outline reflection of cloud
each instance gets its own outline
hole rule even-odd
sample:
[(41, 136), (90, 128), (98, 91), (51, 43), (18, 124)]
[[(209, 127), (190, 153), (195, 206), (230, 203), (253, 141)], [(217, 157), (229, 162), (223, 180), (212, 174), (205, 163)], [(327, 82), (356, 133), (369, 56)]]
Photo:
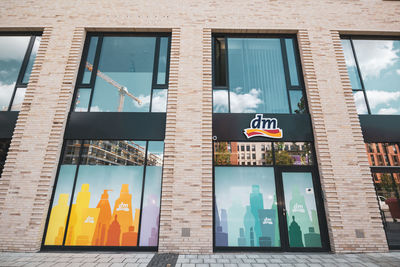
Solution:
[(396, 114), (398, 113), (398, 110), (394, 108), (383, 108), (379, 110), (378, 113), (379, 114), (383, 114), (387, 115)]
[(152, 108), (152, 112), (166, 112), (167, 94), (167, 90), (155, 90), (153, 91)]
[(368, 112), (367, 108), (365, 104), (365, 100), (363, 92), (359, 91), (355, 93), (354, 94), (354, 98), (358, 114), (364, 114), (368, 113)]
[(259, 99), (259, 96), (262, 90), (252, 89), (247, 93), (243, 94), (236, 94), (235, 92), (231, 92), (230, 94), (230, 98), (231, 112), (238, 113), (249, 113), (256, 112), (256, 107), (257, 109), (258, 105), (263, 103), (261, 99)]
[[(103, 110), (98, 106), (93, 106), (90, 108), (90, 112), (103, 112)], [(82, 111), (86, 111), (88, 110), (84, 110)]]
[(364, 79), (365, 79), (369, 76), (379, 76), (381, 71), (393, 65), (399, 57), (397, 54), (400, 50), (394, 50), (394, 41), (389, 41), (377, 40), (373, 41), (369, 40), (354, 40), (355, 47), (357, 56), (359, 63), (360, 68)]
[(385, 91), (371, 90), (372, 91), (367, 91), (367, 96), (369, 105), (372, 110), (374, 108), (381, 104), (385, 104), (388, 105), (389, 103), (390, 102), (398, 99), (399, 97), (400, 99), (400, 92), (389, 92)]
[(4, 37), (0, 37), (0, 60), (22, 60), (25, 54), (28, 44), (30, 37), (26, 36), (2, 36)]
[(224, 90), (214, 90), (213, 95), (213, 106), (214, 112), (219, 113), (229, 112), (228, 111), (228, 91)]
[(397, 69), (396, 72), (399, 76), (400, 74), (400, 69)]
[(6, 111), (8, 108), (9, 103), (11, 99), (11, 96), (15, 86), (15, 82), (11, 84), (3, 84), (1, 81), (0, 83), (0, 111)]
[(150, 95), (145, 95), (147, 96), (141, 95), (139, 95), (138, 98), (141, 102), (141, 104), (140, 104), (136, 101), (132, 99), (133, 104), (134, 102), (135, 107), (139, 108), (143, 108), (141, 107), (146, 106), (150, 104)]

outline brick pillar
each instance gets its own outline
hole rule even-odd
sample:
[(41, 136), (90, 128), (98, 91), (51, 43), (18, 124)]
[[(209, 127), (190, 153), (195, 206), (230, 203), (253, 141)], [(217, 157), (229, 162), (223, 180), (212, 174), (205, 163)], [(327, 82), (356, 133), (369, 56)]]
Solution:
[(41, 243), (56, 171), (63, 140), (64, 131), (73, 91), (85, 34), (83, 28), (73, 28), (60, 25), (44, 29), (40, 46), (30, 80), (14, 132), (3, 174), (0, 180), (0, 250), (7, 251), (39, 251)]
[(319, 28), (313, 28), (308, 31), (300, 30), (298, 35), (302, 65), (304, 73), (308, 102), (312, 120), (318, 164), (322, 186), (324, 192), (328, 226), (332, 250), (337, 253), (354, 252), (368, 252), (387, 251), (388, 249), (372, 180), (368, 164), (363, 138), (347, 72), (338, 32)]
[(212, 150), (211, 136), (212, 132), (211, 51), (211, 30), (207, 29), (203, 30), (200, 26), (192, 26), (179, 29), (174, 29), (172, 33), (170, 76), (168, 99), (164, 162), (160, 223), (159, 252), (200, 253), (212, 253)]

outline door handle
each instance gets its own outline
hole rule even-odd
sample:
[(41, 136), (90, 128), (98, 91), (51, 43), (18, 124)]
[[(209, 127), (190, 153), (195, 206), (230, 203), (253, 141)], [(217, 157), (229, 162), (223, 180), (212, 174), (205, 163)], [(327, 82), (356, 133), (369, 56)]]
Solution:
[(283, 208), (283, 215), (286, 216), (286, 210), (287, 209)]

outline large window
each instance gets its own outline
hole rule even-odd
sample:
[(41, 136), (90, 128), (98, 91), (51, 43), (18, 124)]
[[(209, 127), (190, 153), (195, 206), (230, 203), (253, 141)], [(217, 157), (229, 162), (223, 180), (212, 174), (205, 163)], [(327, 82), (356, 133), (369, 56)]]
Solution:
[(156, 37), (149, 35), (127, 35), (119, 36), (103, 34), (93, 34), (88, 36), (81, 67), (81, 71), (78, 81), (74, 106), (73, 110), (77, 112), (166, 112), (168, 80), (169, 42), (168, 35)]
[(214, 41), (214, 75), (213, 108), (215, 113), (272, 113), (293, 114), (304, 113), (306, 109), (302, 83), (300, 78), (299, 61), (297, 54), (296, 43), (295, 38), (255, 38), (247, 37), (243, 38), (232, 36), (215, 36)]
[(20, 110), (32, 69), (40, 43), (41, 37), (36, 35), (13, 35), (11, 36), (0, 36), (0, 111), (18, 111)]
[(372, 176), (376, 191), (380, 210), (387, 237), (389, 248), (400, 249), (400, 169), (399, 162), (400, 160), (399, 143), (367, 143), (365, 144), (372, 173)]
[(93, 140), (80, 141), (76, 140), (67, 140), (65, 144), (64, 153), (59, 170), (44, 242), (44, 246), (158, 246), (158, 233), (163, 152), (164, 146), (162, 141)]
[(348, 71), (356, 105), (359, 114), (386, 114), (384, 115), (400, 114), (400, 40), (388, 39), (380, 40), (352, 38), (344, 38), (342, 42)]

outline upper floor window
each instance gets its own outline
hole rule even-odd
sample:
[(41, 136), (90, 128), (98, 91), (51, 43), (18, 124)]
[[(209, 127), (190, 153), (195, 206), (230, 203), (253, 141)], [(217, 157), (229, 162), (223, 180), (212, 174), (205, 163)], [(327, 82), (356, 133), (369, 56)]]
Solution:
[(248, 36), (244, 37), (215, 35), (213, 41), (214, 50), (213, 57), (213, 109), (215, 113), (272, 113), (293, 114), (306, 112), (305, 97), (303, 90), (302, 78), (295, 37), (276, 38)]
[(0, 111), (16, 111), (20, 110), (32, 69), (40, 43), (41, 37), (34, 35), (20, 35), (0, 36)]
[(90, 34), (87, 38), (77, 84), (75, 103), (73, 110), (79, 112), (166, 112), (169, 60), (169, 35), (144, 34), (126, 35), (94, 34)]
[(346, 63), (352, 87), (358, 114), (384, 114), (388, 115), (393, 114), (400, 115), (400, 40), (386, 40), (358, 39), (351, 37), (342, 40)]

